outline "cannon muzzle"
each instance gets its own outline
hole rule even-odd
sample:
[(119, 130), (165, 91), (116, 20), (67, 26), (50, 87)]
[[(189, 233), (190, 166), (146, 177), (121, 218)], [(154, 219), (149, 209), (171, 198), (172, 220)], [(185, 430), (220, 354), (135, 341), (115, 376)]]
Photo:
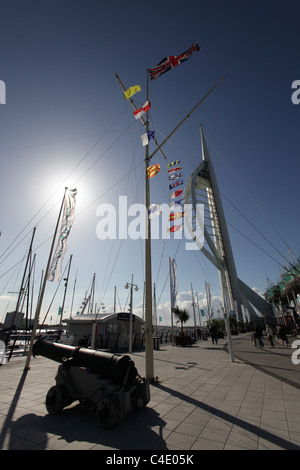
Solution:
[(80, 348), (59, 343), (48, 342), (42, 339), (38, 339), (33, 346), (33, 355), (38, 356), (40, 355), (57, 362), (62, 363), (66, 362), (66, 360), (72, 360), (72, 366), (83, 367), (90, 369), (92, 372), (101, 374), (102, 376), (110, 379), (113, 383), (124, 386), (130, 385), (135, 383), (138, 377), (138, 373), (134, 363), (128, 355), (112, 354), (106, 352), (80, 347)]

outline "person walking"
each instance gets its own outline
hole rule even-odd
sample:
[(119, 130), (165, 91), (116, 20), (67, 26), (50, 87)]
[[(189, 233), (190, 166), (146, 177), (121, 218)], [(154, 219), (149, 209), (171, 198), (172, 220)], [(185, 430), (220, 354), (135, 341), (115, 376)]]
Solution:
[(212, 342), (212, 344), (218, 344), (218, 331), (216, 326), (215, 325), (211, 325), (209, 329), (209, 332), (211, 336)]
[(286, 328), (284, 326), (280, 325), (278, 327), (278, 338), (281, 339), (283, 346), (288, 346), (289, 343), (286, 332)]
[(264, 347), (264, 345), (262, 337), (263, 336), (262, 333), (262, 329), (258, 326), (260, 325), (256, 324), (254, 330), (255, 338), (257, 338), (259, 343), (260, 348), (261, 347)]
[(274, 335), (273, 330), (269, 324), (267, 324), (266, 327), (266, 331), (268, 339), (268, 340), (270, 343), (272, 348), (274, 348), (275, 347), (273, 337)]

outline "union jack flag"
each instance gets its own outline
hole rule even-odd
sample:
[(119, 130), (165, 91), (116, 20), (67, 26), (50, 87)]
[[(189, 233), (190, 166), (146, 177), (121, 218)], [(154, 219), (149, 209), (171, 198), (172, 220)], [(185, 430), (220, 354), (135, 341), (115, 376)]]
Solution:
[(151, 69), (148, 69), (150, 76), (150, 80), (154, 80), (160, 76), (161, 75), (173, 68), (185, 61), (189, 59), (193, 51), (199, 51), (200, 47), (198, 46), (198, 42), (196, 41), (190, 48), (183, 53), (177, 56), (170, 56), (166, 57), (159, 62), (156, 66)]

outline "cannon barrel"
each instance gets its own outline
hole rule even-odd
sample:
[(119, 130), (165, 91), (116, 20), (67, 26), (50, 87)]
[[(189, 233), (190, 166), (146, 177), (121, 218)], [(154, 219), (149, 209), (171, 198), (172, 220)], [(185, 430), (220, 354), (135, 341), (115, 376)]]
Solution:
[(33, 345), (33, 355), (38, 356), (40, 355), (57, 362), (63, 363), (68, 359), (72, 359), (72, 366), (85, 367), (91, 369), (94, 373), (99, 373), (103, 376), (112, 380), (113, 383), (124, 386), (132, 384), (137, 380), (138, 373), (134, 363), (128, 355), (112, 354), (105, 352), (81, 347), (79, 348), (65, 344), (49, 342), (39, 338)]

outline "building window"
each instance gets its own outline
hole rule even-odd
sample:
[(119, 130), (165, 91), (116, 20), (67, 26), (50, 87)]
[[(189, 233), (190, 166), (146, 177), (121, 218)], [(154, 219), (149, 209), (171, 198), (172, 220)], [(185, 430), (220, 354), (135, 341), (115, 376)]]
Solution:
[(117, 333), (117, 324), (112, 323), (108, 323), (106, 326), (106, 332), (109, 333)]

